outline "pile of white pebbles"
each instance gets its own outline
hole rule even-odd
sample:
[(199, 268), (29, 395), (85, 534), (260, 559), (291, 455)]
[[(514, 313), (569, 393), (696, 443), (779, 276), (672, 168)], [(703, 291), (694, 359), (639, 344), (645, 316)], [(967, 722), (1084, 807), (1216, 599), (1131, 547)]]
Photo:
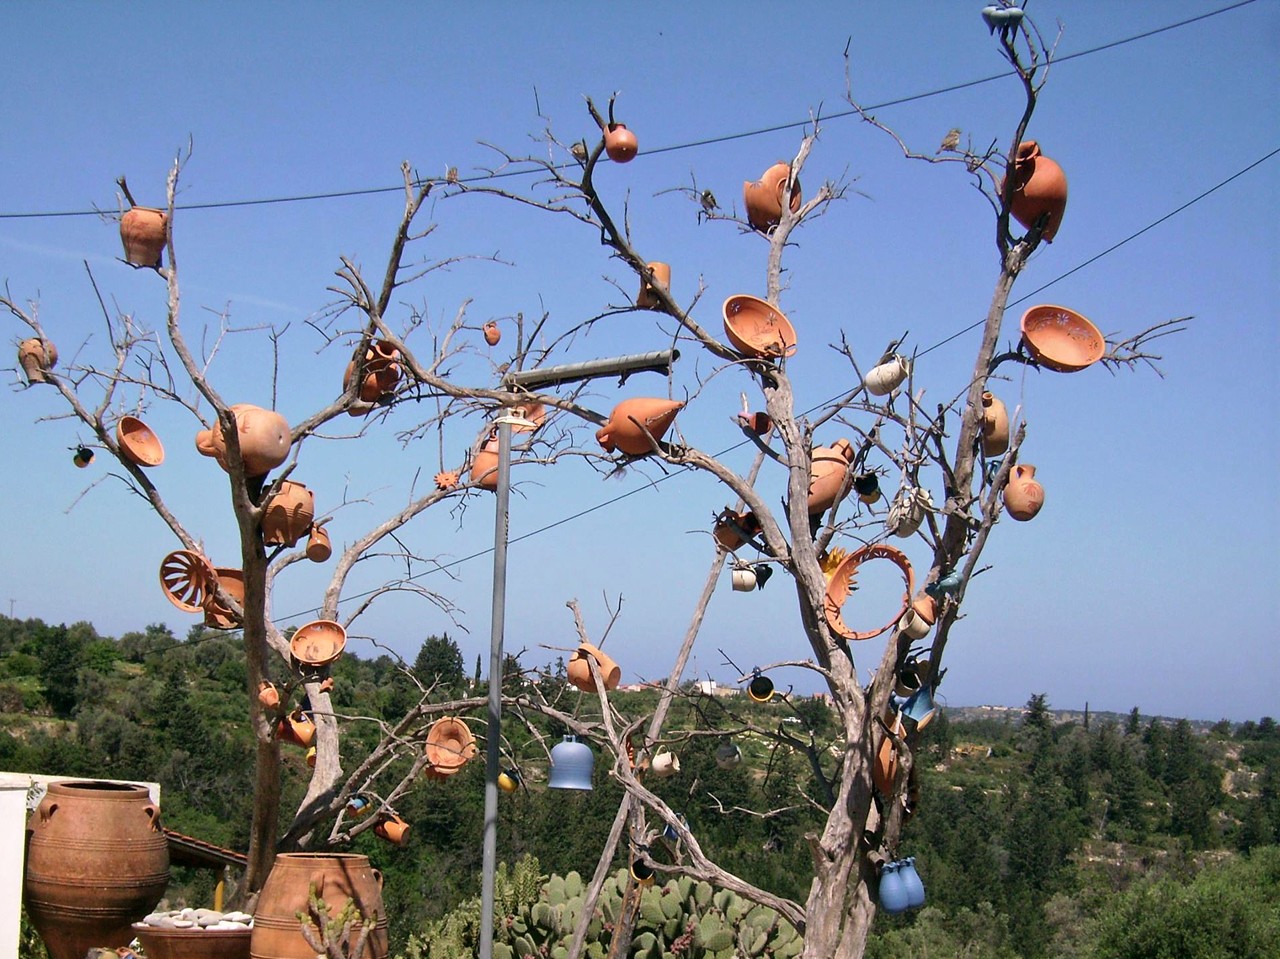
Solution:
[(224, 930), (252, 928), (252, 916), (242, 912), (220, 912), (209, 909), (200, 909), (186, 908), (184, 909), (148, 914), (141, 922), (145, 925), (156, 928), (202, 930)]

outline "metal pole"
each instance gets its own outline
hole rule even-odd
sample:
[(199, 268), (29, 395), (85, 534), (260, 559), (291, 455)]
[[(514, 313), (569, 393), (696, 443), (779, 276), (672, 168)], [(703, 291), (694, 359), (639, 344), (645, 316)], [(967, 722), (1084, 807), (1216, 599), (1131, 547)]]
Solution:
[(482, 899), (480, 959), (492, 959), (495, 888), (498, 794), (497, 780), (500, 772), (501, 703), (503, 670), (503, 651), (510, 480), (511, 421), (505, 416), (498, 419), (499, 445), (496, 502), (490, 660), (488, 675), (488, 722), (486, 734), (486, 766), (484, 796), (484, 825), (482, 855)]

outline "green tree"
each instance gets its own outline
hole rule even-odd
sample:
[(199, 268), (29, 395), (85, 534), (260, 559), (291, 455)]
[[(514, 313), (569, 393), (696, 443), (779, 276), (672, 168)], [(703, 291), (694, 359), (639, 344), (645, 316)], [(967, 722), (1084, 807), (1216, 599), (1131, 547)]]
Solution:
[(465, 679), (462, 654), (456, 642), (446, 635), (442, 636), (430, 636), (424, 640), (415, 659), (413, 670), (420, 681), (427, 685), (435, 684), (440, 693), (445, 694), (459, 690), (463, 687)]
[(56, 715), (68, 719), (73, 713), (77, 700), (76, 693), (78, 674), (83, 662), (84, 639), (82, 634), (70, 631), (65, 625), (44, 628), (38, 632), (39, 656), (41, 662), (40, 677), (43, 684), (45, 698)]

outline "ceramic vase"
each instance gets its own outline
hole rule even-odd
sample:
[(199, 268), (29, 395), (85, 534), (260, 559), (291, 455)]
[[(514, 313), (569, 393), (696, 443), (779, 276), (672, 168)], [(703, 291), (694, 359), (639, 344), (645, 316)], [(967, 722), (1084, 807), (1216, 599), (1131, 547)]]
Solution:
[(52, 342), (38, 338), (30, 338), (20, 342), (18, 350), (18, 362), (29, 384), (44, 383), (50, 382), (47, 375), (56, 365), (58, 358), (58, 352)]
[(328, 560), (332, 553), (331, 541), (325, 526), (313, 524), (310, 530), (305, 552), (308, 559), (313, 562), (322, 563)]
[(298, 913), (307, 914), (311, 888), (328, 905), (331, 915), (336, 915), (352, 900), (361, 919), (353, 920), (352, 941), (364, 931), (364, 921), (370, 922), (373, 927), (367, 938), (363, 959), (386, 959), (388, 952), (388, 919), (382, 896), (382, 874), (370, 866), (368, 856), (345, 853), (280, 853), (258, 897), (251, 939), (250, 954), (253, 959), (315, 959), (316, 951), (308, 945), (301, 932)]
[[(288, 422), (281, 414), (250, 404), (238, 404), (229, 408), (236, 422), (238, 439), (246, 476), (253, 477), (264, 475), (287, 460), (291, 444), (291, 435)], [(227, 447), (220, 420), (215, 416), (213, 428), (197, 432), (196, 449), (203, 455), (215, 458), (224, 470), (230, 471)]]
[(668, 399), (640, 397), (623, 401), (614, 408), (607, 423), (596, 434), (597, 441), (606, 452), (612, 453), (616, 450), (631, 456), (646, 456), (653, 452), (653, 441), (661, 441), (680, 410), (684, 408), (684, 403)]
[(567, 666), (567, 673), (570, 683), (584, 692), (595, 693), (596, 687), (589, 663), (590, 658), (595, 660), (606, 690), (617, 689), (621, 676), (620, 666), (599, 648), (589, 643), (582, 643), (573, 653)]
[(1002, 456), (1008, 449), (1010, 432), (1008, 415), (1005, 404), (990, 392), (983, 392), (982, 397), (981, 444), (985, 456), (990, 457)]
[(868, 392), (873, 395), (881, 396), (890, 394), (905, 381), (910, 371), (910, 361), (901, 355), (894, 353), (889, 355), (869, 371), (864, 378), (864, 384)]
[(125, 253), (125, 261), (134, 266), (158, 268), (162, 265), (162, 254), (167, 242), (167, 213), (159, 209), (134, 206), (122, 216), (120, 223), (120, 234)]
[(501, 331), (496, 321), (491, 320), (485, 323), (482, 329), (483, 336), (487, 345), (492, 346), (497, 346), (501, 339)]
[(638, 140), (635, 134), (622, 123), (610, 123), (604, 133), (605, 152), (614, 163), (626, 163), (633, 159), (638, 153)]
[(740, 565), (733, 568), (731, 576), (732, 589), (736, 591), (751, 591), (755, 589), (758, 579), (755, 569), (749, 565)]
[(163, 445), (157, 435), (139, 418), (132, 416), (124, 416), (117, 422), (116, 433), (117, 442), (122, 455), (131, 462), (141, 467), (154, 467), (163, 463), (165, 454)]
[(847, 470), (855, 455), (855, 451), (847, 439), (840, 438), (830, 447), (818, 447), (813, 450), (810, 485), (807, 506), (810, 515), (825, 513), (835, 504), (845, 483)]
[(737, 512), (726, 509), (717, 518), (713, 533), (714, 538), (718, 545), (727, 551), (733, 552), (744, 545), (760, 532), (762, 528), (754, 513), (749, 511)]
[(669, 264), (660, 262), (651, 262), (646, 265), (648, 270), (652, 275), (652, 281), (646, 276), (642, 276), (640, 289), (636, 301), (637, 307), (644, 309), (662, 309), (661, 301), (654, 291), (654, 283), (658, 284), (669, 290), (671, 279), (671, 268)]
[(1004, 492), (1004, 502), (1006, 510), (1013, 519), (1019, 521), (1028, 521), (1037, 515), (1044, 503), (1044, 491), (1040, 483), (1034, 479), (1036, 468), (1028, 464), (1017, 464), (1013, 468)]
[(263, 543), (268, 546), (293, 546), (308, 533), (314, 519), (314, 493), (300, 482), (286, 480), (281, 483), (280, 489), (266, 504), (262, 519)]
[(1041, 236), (1047, 242), (1052, 242), (1062, 221), (1067, 200), (1067, 180), (1061, 167), (1054, 161), (1043, 155), (1037, 141), (1024, 141), (1019, 145), (1014, 163), (1013, 192), (1010, 203), (1010, 212), (1023, 227), (1029, 230), (1043, 214), (1048, 216)]
[(910, 537), (919, 529), (932, 505), (931, 497), (927, 490), (919, 487), (901, 489), (890, 508), (886, 525), (892, 534), (901, 538)]
[[(743, 198), (749, 224), (756, 230), (766, 232), (776, 226), (781, 220), (783, 208), (783, 197), (791, 170), (790, 164), (781, 161), (769, 167), (758, 181), (745, 181), (743, 187)], [(792, 183), (789, 204), (792, 214), (799, 210), (802, 200), (801, 185), (797, 176)]]
[[(884, 798), (892, 795), (898, 766), (898, 759), (893, 740), (886, 734), (880, 743), (872, 770), (873, 785)], [(891, 726), (895, 734), (901, 738), (905, 736), (905, 728), (895, 714)]]
[(475, 453), (470, 470), (470, 479), (482, 489), (492, 492), (497, 491), (498, 481), (499, 439), (495, 431), (488, 437), (479, 450)]
[(773, 360), (794, 355), (797, 347), (796, 331), (786, 316), (762, 299), (746, 294), (737, 294), (727, 298), (722, 305), (725, 333), (732, 346), (744, 356)]

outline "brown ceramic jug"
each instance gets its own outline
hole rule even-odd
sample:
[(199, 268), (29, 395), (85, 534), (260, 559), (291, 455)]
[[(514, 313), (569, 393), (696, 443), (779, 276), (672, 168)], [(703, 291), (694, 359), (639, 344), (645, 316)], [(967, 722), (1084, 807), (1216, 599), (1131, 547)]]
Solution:
[(1061, 223), (1067, 200), (1067, 180), (1061, 167), (1054, 161), (1043, 155), (1037, 141), (1024, 141), (1019, 146), (1014, 163), (1013, 192), (1010, 203), (1010, 212), (1024, 228), (1030, 229), (1043, 214), (1049, 215), (1041, 235), (1046, 242), (1052, 242)]
[(29, 384), (50, 382), (47, 375), (57, 364), (58, 353), (52, 341), (30, 338), (20, 342), (18, 352), (19, 363)]
[(1036, 468), (1031, 465), (1018, 464), (1014, 466), (1004, 492), (1004, 505), (1012, 519), (1019, 521), (1026, 521), (1035, 517), (1043, 506), (1044, 500), (1044, 491), (1040, 483), (1034, 479)]
[(293, 546), (308, 533), (314, 519), (314, 493), (300, 482), (286, 480), (281, 483), (281, 489), (267, 502), (262, 519), (263, 543), (268, 546)]
[(120, 234), (125, 253), (125, 260), (131, 265), (156, 268), (161, 266), (162, 254), (167, 242), (167, 213), (159, 209), (134, 206), (122, 216), (120, 223)]
[[(758, 181), (746, 181), (743, 186), (744, 202), (749, 223), (754, 229), (766, 232), (780, 222), (783, 206), (783, 195), (791, 169), (789, 163), (779, 161), (767, 169)], [(802, 200), (800, 183), (797, 177), (793, 182), (790, 197), (790, 209), (793, 214), (799, 210)]]
[(982, 405), (981, 440), (984, 456), (993, 457), (1002, 455), (1008, 450), (1010, 429), (1007, 411), (1002, 401), (989, 392), (984, 392), (981, 397)]
[[(364, 959), (385, 959), (388, 953), (388, 920), (382, 897), (382, 875), (370, 866), (368, 856), (342, 853), (281, 853), (278, 857), (260, 893), (255, 913), (250, 948), (251, 959), (315, 959), (315, 952), (302, 936), (297, 913), (307, 914), (310, 889), (314, 886), (317, 894), (335, 915), (352, 899), (361, 915), (371, 921), (374, 928), (368, 939)], [(364, 927), (358, 922), (353, 924), (357, 934)]]
[(619, 123), (610, 123), (604, 133), (605, 151), (612, 161), (618, 163), (626, 163), (633, 159), (638, 153), (638, 140), (635, 134), (624, 125)]
[(836, 441), (831, 448), (819, 447), (814, 449), (812, 458), (811, 479), (807, 504), (808, 511), (811, 515), (823, 513), (834, 505), (846, 477), (847, 468), (856, 453), (848, 440), (842, 438)]
[[(230, 408), (237, 425), (239, 442), (246, 475), (252, 477), (261, 476), (283, 463), (288, 457), (291, 441), (290, 425), (281, 414), (250, 404), (237, 404)], [(226, 444), (220, 421), (215, 418), (213, 428), (197, 432), (196, 447), (202, 455), (214, 457), (225, 470), (229, 470)]]

